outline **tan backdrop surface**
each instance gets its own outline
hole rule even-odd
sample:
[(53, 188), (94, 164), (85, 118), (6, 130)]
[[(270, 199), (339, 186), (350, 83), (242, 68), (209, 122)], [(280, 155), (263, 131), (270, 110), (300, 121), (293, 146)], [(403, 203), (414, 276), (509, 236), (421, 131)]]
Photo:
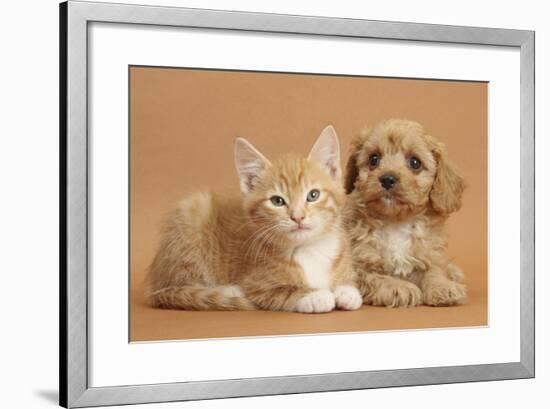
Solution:
[[(131, 67), (131, 96), (130, 126), (131, 168), (130, 183), (131, 251), (130, 255), (131, 297), (130, 337), (132, 341), (317, 333), (397, 329), (475, 326), (487, 325), (487, 87), (486, 83), (313, 75), (138, 67)], [(393, 117), (412, 119), (422, 123), (428, 131), (446, 143), (451, 157), (463, 172), (469, 186), (465, 194), (463, 208), (450, 219), (448, 229), (450, 238), (449, 252), (464, 270), (469, 293), (468, 303), (459, 307), (395, 309), (363, 306), (361, 310), (350, 312), (337, 311), (316, 316), (262, 311), (246, 312), (191, 312), (152, 309), (145, 304), (143, 282), (146, 270), (153, 257), (159, 238), (159, 226), (164, 216), (189, 191), (206, 188), (215, 190), (238, 189), (238, 180), (233, 164), (233, 144), (236, 136), (245, 136), (270, 159), (290, 150), (306, 154), (324, 126), (333, 123), (340, 138), (345, 165), (350, 140), (362, 127)]]

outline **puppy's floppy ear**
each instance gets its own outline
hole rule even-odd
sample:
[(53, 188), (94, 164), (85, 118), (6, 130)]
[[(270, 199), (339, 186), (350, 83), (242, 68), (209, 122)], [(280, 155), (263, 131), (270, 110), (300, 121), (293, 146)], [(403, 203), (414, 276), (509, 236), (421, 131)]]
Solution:
[(346, 169), (344, 183), (345, 190), (347, 194), (351, 193), (355, 188), (355, 182), (359, 174), (359, 171), (357, 163), (358, 157), (362, 147), (364, 139), (361, 135), (354, 138), (351, 143), (349, 157), (346, 165)]
[(427, 135), (426, 137), (431, 148), (435, 159), (437, 163), (437, 170), (430, 194), (430, 199), (433, 209), (439, 213), (444, 214), (449, 214), (460, 209), (462, 202), (462, 195), (465, 188), (466, 184), (463, 178), (459, 173), (454, 164), (450, 161), (444, 144), (436, 140), (434, 137)]

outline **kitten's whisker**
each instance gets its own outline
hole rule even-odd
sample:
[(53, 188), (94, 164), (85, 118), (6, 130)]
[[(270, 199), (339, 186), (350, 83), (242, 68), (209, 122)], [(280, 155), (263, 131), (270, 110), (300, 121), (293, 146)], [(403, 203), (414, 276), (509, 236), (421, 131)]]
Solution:
[(273, 250), (274, 246), (273, 238), (280, 238), (279, 234), (278, 236), (276, 230), (270, 230), (265, 236), (263, 241), (265, 244), (260, 250), (260, 255), (262, 255), (261, 249), (262, 250), (263, 248), (263, 256), (262, 258), (265, 263), (268, 253), (269, 250)]
[(260, 227), (259, 229), (253, 232), (249, 238), (243, 242), (242, 247), (246, 246), (247, 245), (249, 241), (253, 240), (260, 234), (264, 231), (268, 230), (270, 228), (276, 224), (268, 224), (268, 225)]
[(255, 240), (253, 249), (254, 253), (254, 257), (256, 261), (258, 255), (265, 246), (265, 244), (269, 236), (276, 233), (277, 225), (274, 225), (269, 228), (265, 230), (260, 234), (258, 235), (256, 240)]
[(244, 257), (247, 257), (251, 253), (255, 252), (257, 246), (261, 244), (261, 240), (264, 235), (269, 231), (279, 226), (276, 223), (264, 226), (255, 232), (244, 242), (242, 247), (247, 246), (247, 250)]
[(258, 255), (260, 254), (262, 250), (265, 246), (264, 245), (266, 241), (266, 238), (276, 233), (276, 229), (280, 226), (277, 224), (273, 224), (259, 234), (258, 234), (253, 246), (254, 259), (256, 263), (257, 261)]

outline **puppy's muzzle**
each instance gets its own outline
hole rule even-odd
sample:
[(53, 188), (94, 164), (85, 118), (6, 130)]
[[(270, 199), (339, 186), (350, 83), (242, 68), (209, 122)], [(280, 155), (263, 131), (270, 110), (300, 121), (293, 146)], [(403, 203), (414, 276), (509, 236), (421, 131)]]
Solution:
[(385, 190), (389, 190), (393, 188), (398, 181), (398, 177), (393, 174), (389, 173), (386, 173), (379, 177), (379, 180), (381, 185)]

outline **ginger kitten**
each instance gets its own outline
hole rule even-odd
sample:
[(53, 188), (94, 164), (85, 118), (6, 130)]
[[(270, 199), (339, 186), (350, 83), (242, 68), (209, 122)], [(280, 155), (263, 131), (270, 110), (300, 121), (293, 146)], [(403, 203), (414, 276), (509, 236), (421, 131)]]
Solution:
[(261, 309), (310, 313), (328, 312), (336, 308), (351, 310), (361, 307), (362, 299), (354, 283), (356, 277), (351, 265), (350, 245), (342, 227), (341, 210), (344, 203), (344, 192), (341, 182), (340, 153), (338, 139), (332, 126), (328, 126), (322, 132), (307, 158), (290, 154), (272, 163), (242, 137), (235, 142), (235, 163), (239, 175), (242, 195), (226, 196), (209, 192), (198, 192), (183, 200), (167, 221), (158, 251), (150, 268), (148, 277), (150, 302), (154, 307), (173, 308), (189, 310), (234, 310)]

